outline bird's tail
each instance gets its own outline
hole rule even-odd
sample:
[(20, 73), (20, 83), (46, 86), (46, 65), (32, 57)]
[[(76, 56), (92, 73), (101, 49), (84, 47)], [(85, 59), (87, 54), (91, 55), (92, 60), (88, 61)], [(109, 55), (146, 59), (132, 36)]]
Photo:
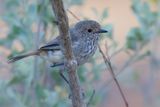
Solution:
[(39, 55), (40, 52), (38, 51), (33, 51), (35, 52), (31, 52), (27, 54), (17, 56), (13, 57), (8, 60), (8, 63), (12, 63), (16, 61), (20, 60), (27, 57), (35, 55)]

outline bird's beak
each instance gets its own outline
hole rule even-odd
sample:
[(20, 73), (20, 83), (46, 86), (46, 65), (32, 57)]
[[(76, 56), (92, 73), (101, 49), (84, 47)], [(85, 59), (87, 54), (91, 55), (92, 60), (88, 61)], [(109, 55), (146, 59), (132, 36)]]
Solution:
[(101, 29), (98, 31), (94, 33), (107, 33), (109, 31), (102, 29)]

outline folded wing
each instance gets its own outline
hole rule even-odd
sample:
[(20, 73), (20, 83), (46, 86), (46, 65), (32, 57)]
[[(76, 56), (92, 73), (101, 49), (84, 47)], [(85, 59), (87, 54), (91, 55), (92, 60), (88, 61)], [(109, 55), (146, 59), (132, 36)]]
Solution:
[(60, 46), (59, 37), (58, 37), (54, 39), (49, 42), (41, 47), (40, 46), (40, 50), (49, 51), (53, 51), (60, 50)]

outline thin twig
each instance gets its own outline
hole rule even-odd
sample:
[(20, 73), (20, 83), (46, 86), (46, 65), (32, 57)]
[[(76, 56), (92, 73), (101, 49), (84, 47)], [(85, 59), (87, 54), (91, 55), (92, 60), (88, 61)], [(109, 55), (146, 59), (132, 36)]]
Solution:
[[(123, 66), (118, 73), (115, 74), (116, 77), (120, 75), (118, 74), (121, 74), (126, 68), (132, 64), (134, 64), (136, 62), (132, 60), (136, 57), (130, 57), (132, 58), (128, 60)], [(103, 85), (102, 89), (101, 87), (100, 90), (103, 89), (109, 85), (113, 80), (113, 78), (111, 78)]]
[(104, 61), (107, 67), (108, 65), (109, 68), (109, 72), (110, 70), (111, 75), (117, 86), (124, 101), (126, 107), (129, 107), (128, 103), (121, 88), (119, 84), (117, 78), (116, 80), (116, 75), (114, 73), (111, 63), (110, 58), (107, 52), (107, 57), (105, 56), (102, 50), (98, 44), (98, 46), (99, 50), (103, 57)]
[(73, 13), (73, 12), (68, 9), (67, 10), (73, 17), (79, 21), (81, 20)]
[[(120, 69), (118, 73), (114, 74), (116, 75), (116, 77), (120, 75), (118, 74), (121, 74), (124, 70), (125, 72), (125, 68), (126, 69), (130, 66), (137, 62), (138, 60), (139, 62), (139, 56), (142, 56), (140, 55), (139, 55), (139, 51), (135, 51), (137, 52), (134, 52), (134, 54), (130, 56), (129, 57), (129, 58), (125, 63)], [(100, 90), (103, 89), (110, 84), (113, 80), (111, 77), (100, 89)]]
[(111, 54), (110, 58), (114, 57), (115, 56), (121, 52), (125, 50), (125, 49), (126, 48), (122, 47), (116, 51), (115, 52)]

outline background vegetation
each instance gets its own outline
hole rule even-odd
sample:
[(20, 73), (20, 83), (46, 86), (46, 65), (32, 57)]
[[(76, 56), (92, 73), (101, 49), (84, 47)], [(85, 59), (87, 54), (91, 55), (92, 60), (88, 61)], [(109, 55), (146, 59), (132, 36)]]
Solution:
[[(4, 0), (3, 3), (3, 11), (0, 18), (6, 25), (8, 29), (7, 36), (1, 38), (0, 43), (2, 52), (0, 52), (2, 58), (0, 60), (1, 71), (9, 71), (9, 78), (6, 79), (0, 78), (0, 106), (3, 107), (69, 107), (70, 103), (68, 86), (59, 76), (57, 68), (51, 68), (49, 64), (42, 59), (35, 57), (31, 57), (15, 63), (11, 65), (4, 64), (4, 60), (7, 61), (8, 57), (14, 56), (28, 51), (37, 49), (41, 45), (58, 35), (56, 23), (55, 25), (54, 21), (54, 17), (49, 0)], [(95, 6), (92, 9), (93, 14), (95, 14), (97, 21), (101, 23), (103, 28), (108, 29), (109, 33), (107, 35), (103, 35), (101, 42), (103, 49), (108, 52), (111, 57), (112, 62), (117, 76), (123, 72), (126, 72), (139, 70), (132, 66), (140, 61), (148, 61), (147, 69), (148, 67), (150, 74), (147, 84), (141, 84), (140, 88), (142, 88), (142, 95), (144, 99), (144, 104), (148, 101), (153, 103), (150, 104), (156, 107), (160, 106), (159, 99), (160, 92), (157, 92), (156, 95), (151, 92), (156, 89), (155, 84), (158, 77), (154, 77), (160, 72), (153, 72), (156, 71), (160, 71), (159, 68), (160, 62), (158, 52), (160, 51), (157, 44), (158, 42), (160, 31), (160, 9), (160, 1), (158, 0), (143, 1), (139, 0), (132, 0), (131, 8), (134, 15), (135, 15), (139, 25), (136, 27), (130, 29), (125, 37), (125, 42), (121, 47), (115, 39), (114, 34), (114, 23), (105, 23), (109, 16), (107, 7), (100, 13)], [(80, 79), (81, 85), (83, 86), (86, 96), (86, 101), (88, 101), (94, 89), (97, 91), (92, 102), (92, 106), (99, 107), (101, 106), (106, 107), (106, 105), (102, 105), (102, 102), (109, 99), (107, 96), (109, 96), (109, 85), (112, 80), (106, 73), (107, 70), (101, 56), (97, 50), (95, 57), (90, 60), (90, 62), (80, 67), (78, 71)], [(132, 87), (127, 85), (133, 83), (133, 85), (138, 81), (142, 79), (142, 74), (135, 72), (131, 74), (123, 75), (120, 82), (126, 84), (125, 87), (130, 88)], [(64, 2), (66, 9), (70, 9), (75, 6), (82, 6), (87, 2), (84, 0), (66, 0)], [(122, 53), (128, 57), (121, 64), (116, 62), (115, 58)], [(9, 55), (4, 55), (3, 49), (9, 50)], [(106, 39), (108, 43), (108, 49), (107, 51), (105, 48)], [(84, 15), (83, 19), (92, 19), (89, 17), (85, 17)], [(79, 12), (73, 13), (79, 17)], [(76, 23), (76, 21), (70, 20), (70, 23)], [(121, 97), (118, 97), (118, 100), (121, 100)], [(124, 77), (129, 75), (130, 78)], [(74, 17), (72, 16), (68, 13), (70, 17)], [(127, 93), (125, 96), (129, 97)], [(140, 64), (144, 67), (147, 66)], [(108, 78), (107, 80), (103, 78)], [(129, 99), (129, 104), (131, 104)]]

